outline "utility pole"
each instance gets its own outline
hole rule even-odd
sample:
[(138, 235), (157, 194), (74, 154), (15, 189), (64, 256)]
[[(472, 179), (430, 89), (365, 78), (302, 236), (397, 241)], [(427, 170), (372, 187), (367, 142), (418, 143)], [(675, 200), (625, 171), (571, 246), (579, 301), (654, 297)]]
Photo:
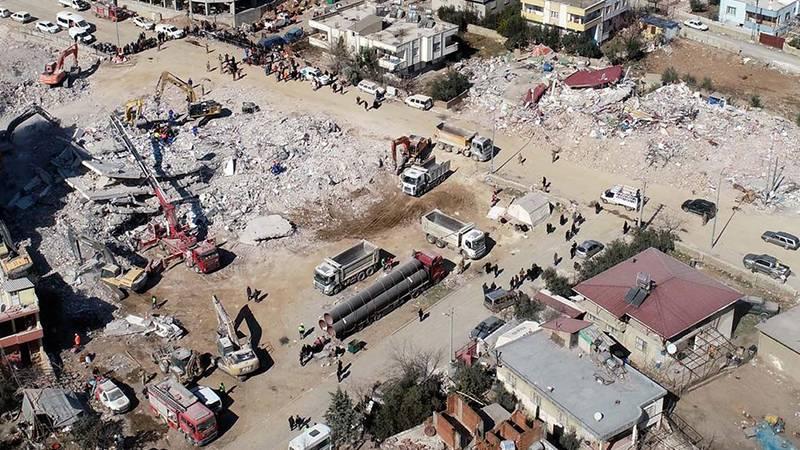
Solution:
[(719, 204), (723, 170), (721, 168), (719, 176), (716, 195), (716, 209), (713, 220), (711, 238), (710, 247), (713, 249), (715, 241), (715, 234), (717, 219), (720, 209)]
[(496, 118), (497, 110), (495, 109), (493, 113), (493, 117), (492, 140), (492, 148), (490, 158), (490, 170), (489, 174), (494, 174), (494, 164), (495, 146), (496, 124)]
[(643, 180), (643, 184), (642, 187), (638, 201), (638, 212), (637, 225), (640, 230), (642, 228), (643, 218), (643, 210), (645, 201), (646, 181), (647, 180)]
[(450, 306), (449, 312), (443, 313), (443, 315), (448, 316), (450, 320), (450, 332), (449, 353), (449, 361), (452, 362), (454, 361), (453, 339), (454, 315), (454, 307)]
[(119, 31), (118, 20), (115, 20), (114, 23), (115, 23), (116, 37), (117, 45), (117, 49), (121, 48), (120, 47), (120, 40)]

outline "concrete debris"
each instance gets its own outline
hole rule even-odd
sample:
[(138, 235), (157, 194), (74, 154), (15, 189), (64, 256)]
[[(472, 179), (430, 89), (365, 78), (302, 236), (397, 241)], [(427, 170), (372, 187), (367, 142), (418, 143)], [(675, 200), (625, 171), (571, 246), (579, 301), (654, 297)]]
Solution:
[(246, 227), (239, 235), (239, 240), (243, 243), (253, 245), (257, 245), (259, 241), (284, 237), (291, 235), (294, 231), (294, 227), (289, 221), (278, 215), (269, 215), (255, 218), (249, 221)]
[(172, 316), (163, 316), (155, 315), (151, 318), (145, 318), (133, 315), (127, 315), (125, 318), (113, 320), (106, 325), (103, 333), (107, 336), (123, 336), (135, 334), (147, 335), (152, 333), (168, 341), (180, 339), (186, 332)]

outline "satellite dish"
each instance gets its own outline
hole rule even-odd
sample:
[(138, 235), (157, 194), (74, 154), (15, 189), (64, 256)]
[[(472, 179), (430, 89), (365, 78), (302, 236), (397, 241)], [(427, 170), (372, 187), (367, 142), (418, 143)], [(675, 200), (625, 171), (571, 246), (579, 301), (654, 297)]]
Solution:
[(666, 347), (668, 354), (672, 355), (676, 354), (678, 350), (676, 345), (673, 343), (669, 343)]
[(600, 422), (603, 418), (604, 417), (602, 413), (598, 411), (599, 412), (595, 412), (593, 416), (596, 421)]

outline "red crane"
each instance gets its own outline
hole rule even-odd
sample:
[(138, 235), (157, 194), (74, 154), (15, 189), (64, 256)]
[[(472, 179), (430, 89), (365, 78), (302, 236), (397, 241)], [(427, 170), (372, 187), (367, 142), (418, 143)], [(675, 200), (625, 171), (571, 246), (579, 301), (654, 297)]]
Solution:
[(60, 53), (57, 61), (53, 61), (46, 64), (44, 72), (40, 74), (39, 81), (43, 84), (49, 85), (51, 87), (60, 85), (66, 77), (67, 73), (64, 69), (64, 62), (66, 58), (71, 55), (73, 56), (74, 62), (72, 67), (78, 67), (78, 45), (75, 43)]
[(220, 264), (219, 252), (214, 239), (199, 241), (192, 231), (180, 223), (176, 216), (175, 205), (167, 199), (166, 195), (155, 176), (136, 149), (122, 123), (113, 113), (110, 122), (126, 148), (134, 157), (159, 202), (167, 222), (167, 229), (161, 224), (155, 222), (150, 224), (150, 236), (139, 240), (139, 250), (142, 251), (150, 248), (158, 244), (169, 251), (169, 255), (161, 260), (165, 268), (173, 261), (182, 260), (190, 267), (194, 267), (195, 271), (202, 273), (209, 273), (219, 268)]

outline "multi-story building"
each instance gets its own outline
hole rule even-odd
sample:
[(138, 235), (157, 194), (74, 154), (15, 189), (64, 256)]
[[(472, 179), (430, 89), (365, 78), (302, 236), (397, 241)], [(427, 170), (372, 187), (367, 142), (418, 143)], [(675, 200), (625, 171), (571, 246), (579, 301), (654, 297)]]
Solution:
[(4, 281), (0, 293), (0, 347), (6, 360), (16, 367), (21, 367), (40, 364), (45, 357), (42, 345), (43, 330), (39, 318), (39, 306), (33, 283), (27, 278)]
[(153, 13), (157, 16), (169, 17), (191, 13), (193, 18), (214, 21), (237, 26), (243, 23), (250, 23), (260, 20), (261, 16), (271, 2), (267, 0), (135, 0), (126, 5), (141, 14)]
[(334, 48), (341, 39), (350, 53), (357, 53), (364, 49), (376, 49), (381, 67), (391, 72), (414, 72), (439, 61), (458, 50), (458, 44), (456, 40), (458, 29), (456, 25), (426, 17), (412, 10), (389, 9), (361, 1), (345, 6), (334, 12), (317, 17), (309, 21), (309, 26), (315, 31), (309, 37), (310, 44), (327, 50)]
[(583, 33), (599, 43), (605, 41), (617, 28), (621, 22), (623, 13), (630, 9), (629, 0), (522, 0), (522, 15), (525, 19), (534, 24), (552, 26), (568, 32)]
[(499, 13), (512, 3), (512, 0), (432, 0), (432, 9), (435, 11), (442, 7), (452, 7), (460, 11), (471, 11), (475, 13), (478, 18), (483, 19), (488, 15)]
[(800, 0), (721, 0), (719, 10), (718, 20), (723, 23), (742, 27), (748, 29), (757, 34), (780, 35), (789, 29), (794, 18), (800, 14)]

